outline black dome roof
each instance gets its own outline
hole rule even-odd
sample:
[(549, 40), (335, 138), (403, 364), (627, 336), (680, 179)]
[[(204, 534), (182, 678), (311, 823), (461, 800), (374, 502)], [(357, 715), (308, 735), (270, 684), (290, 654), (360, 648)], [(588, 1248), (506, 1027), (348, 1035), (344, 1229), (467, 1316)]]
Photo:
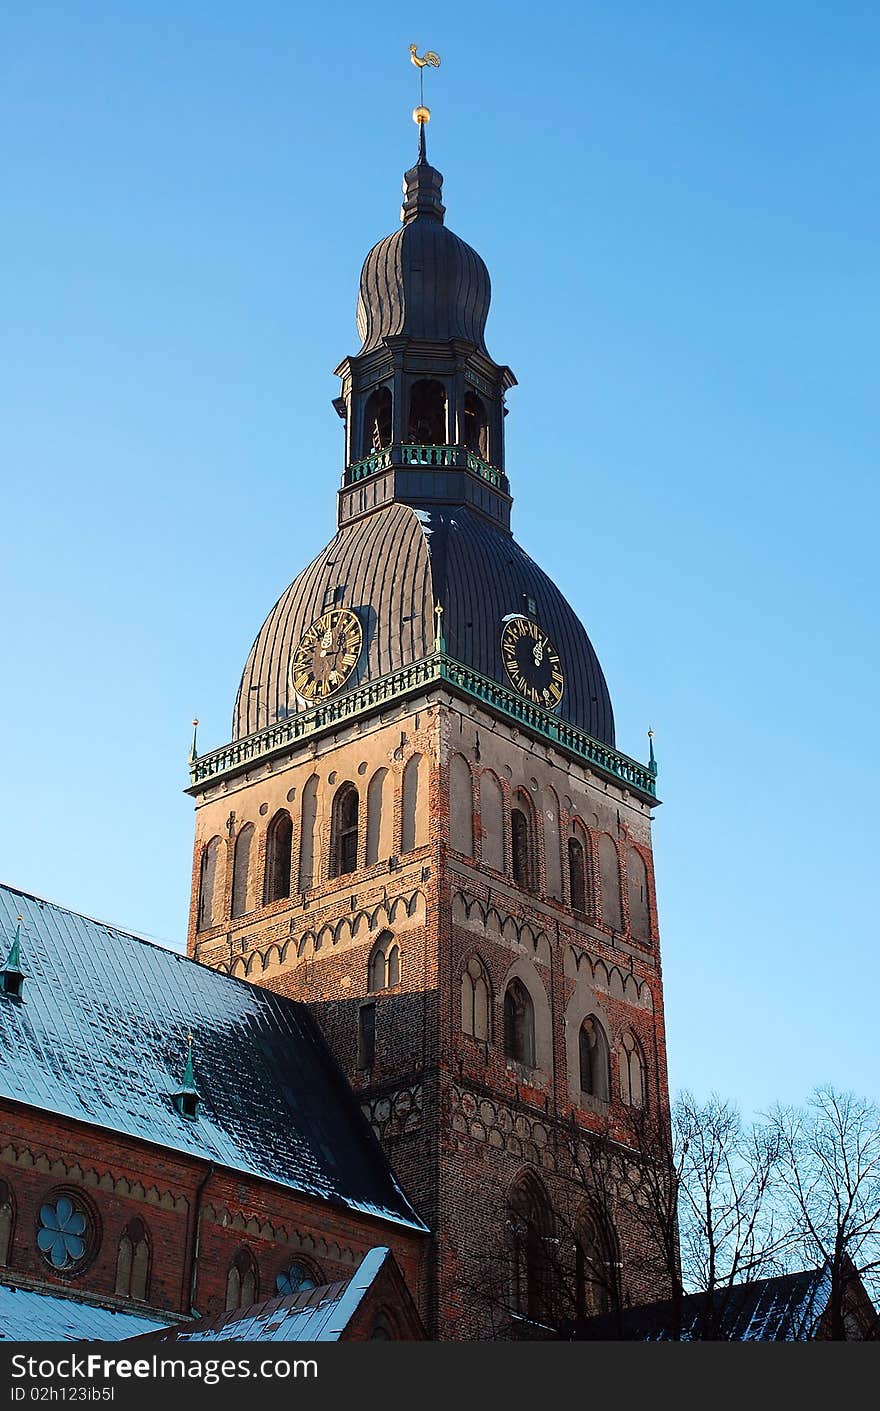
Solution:
[(460, 337), (486, 352), (484, 334), (491, 296), (490, 275), (480, 255), (443, 224), (442, 175), (426, 161), (424, 127), (420, 129), (420, 161), (404, 175), (403, 226), (376, 244), (366, 257), (361, 276), (356, 322), (365, 353), (379, 346), (386, 336), (403, 335), (437, 342)]
[(537, 618), (559, 650), (565, 674), (565, 689), (557, 714), (598, 741), (614, 747), (613, 712), (603, 672), (583, 625), (553, 582), (508, 534), (466, 507), (417, 506), (395, 502), (343, 527), (312, 563), (295, 580), (271, 611), (250, 652), (236, 702), (232, 736), (237, 739), (262, 729), (297, 711), (297, 701), (288, 681), (292, 653), (309, 625), (321, 615), (327, 590), (341, 589), (340, 605), (357, 612), (364, 630), (364, 652), (351, 686), (375, 679), (430, 656), (434, 650), (435, 603), (442, 603), (446, 651), (450, 657), (509, 689), (501, 655), (502, 618), (523, 611), (523, 594), (535, 599)]

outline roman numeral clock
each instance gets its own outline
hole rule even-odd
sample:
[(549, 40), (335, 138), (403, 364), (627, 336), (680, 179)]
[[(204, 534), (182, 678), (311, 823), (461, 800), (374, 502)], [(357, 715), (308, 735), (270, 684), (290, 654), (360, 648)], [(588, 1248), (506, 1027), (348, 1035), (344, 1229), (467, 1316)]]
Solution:
[(363, 641), (362, 627), (359, 619), (351, 610), (335, 609), (322, 614), (305, 632), (293, 655), (290, 668), (290, 681), (295, 692), (304, 702), (311, 703), (321, 700), (337, 690), (349, 679), (360, 657)]
[(537, 622), (518, 614), (504, 619), (501, 639), (502, 657), (506, 674), (516, 690), (530, 701), (549, 710), (555, 709), (560, 703), (564, 689), (564, 675), (559, 654), (553, 643)]

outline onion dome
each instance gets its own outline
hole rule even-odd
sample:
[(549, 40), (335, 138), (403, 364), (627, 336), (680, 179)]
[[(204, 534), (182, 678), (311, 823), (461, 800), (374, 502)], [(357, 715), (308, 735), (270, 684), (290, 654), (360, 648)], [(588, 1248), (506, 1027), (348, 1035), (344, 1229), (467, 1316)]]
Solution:
[(361, 355), (381, 345), (384, 338), (395, 335), (435, 341), (463, 339), (487, 354), (484, 337), (491, 296), (489, 272), (478, 253), (445, 226), (441, 173), (427, 162), (423, 124), (420, 126), (419, 161), (404, 175), (402, 226), (372, 248), (362, 268), (356, 323), (362, 340)]

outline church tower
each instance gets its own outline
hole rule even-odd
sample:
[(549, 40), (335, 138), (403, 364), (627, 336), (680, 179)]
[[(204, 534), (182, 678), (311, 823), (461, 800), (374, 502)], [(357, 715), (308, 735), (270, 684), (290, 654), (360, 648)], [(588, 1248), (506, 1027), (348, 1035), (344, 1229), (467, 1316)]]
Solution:
[(275, 604), (249, 652), (236, 701), (231, 744), (191, 758), (191, 789), (197, 812), (188, 953), (202, 962), (309, 1004), (407, 1192), (434, 1235), (417, 1298), (434, 1337), (542, 1336), (592, 1312), (666, 1296), (663, 1266), (646, 1255), (643, 1161), (633, 1134), (645, 1119), (662, 1140), (668, 1121), (662, 989), (650, 832), (657, 769), (618, 752), (606, 680), (580, 617), (511, 533), (511, 493), (505, 466), (505, 398), (516, 379), (486, 348), (490, 279), (481, 257), (445, 225), (441, 175), (428, 161), (422, 119), (417, 163), (405, 174), (401, 226), (371, 249), (362, 269), (357, 314), (361, 348), (337, 367), (345, 446), (336, 534)]

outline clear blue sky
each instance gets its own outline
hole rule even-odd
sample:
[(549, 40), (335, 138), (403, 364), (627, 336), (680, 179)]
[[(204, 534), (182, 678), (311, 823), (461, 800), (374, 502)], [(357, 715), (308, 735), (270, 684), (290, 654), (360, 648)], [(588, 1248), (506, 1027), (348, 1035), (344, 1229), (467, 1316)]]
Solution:
[(402, 5), (32, 0), (2, 20), (3, 231), (0, 408), (4, 740), (1, 876), (35, 892), (179, 946), (184, 941), (193, 811), (183, 792), (192, 713), (204, 748), (226, 741), (238, 678), (251, 641), (276, 596), (331, 535), (342, 448), (332, 368), (357, 346), (353, 315), (361, 258), (397, 222), (400, 176), (414, 155), (412, 40), (441, 52), (443, 69), (429, 75), (430, 155), (444, 173), (449, 225), (481, 251), (494, 277), (489, 350), (518, 374), (506, 427), (517, 537), (567, 593), (585, 621), (609, 677), (621, 748), (644, 759), (651, 724), (662, 772), (655, 834), (672, 1085), (718, 1090), (753, 1110), (825, 1079), (880, 1096), (877, 1056), (876, 614), (880, 8), (851, 0), (636, 3)]

